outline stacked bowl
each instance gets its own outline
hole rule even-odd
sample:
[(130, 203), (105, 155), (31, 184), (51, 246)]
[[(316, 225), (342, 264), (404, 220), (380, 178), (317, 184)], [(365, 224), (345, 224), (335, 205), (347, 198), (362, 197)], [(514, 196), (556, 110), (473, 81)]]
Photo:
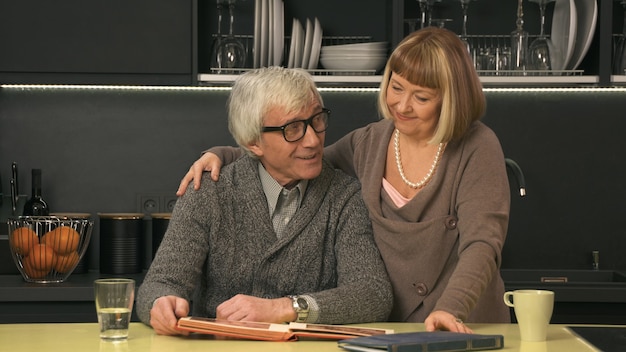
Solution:
[(368, 71), (378, 71), (384, 67), (387, 59), (387, 54), (388, 42), (369, 42), (365, 43), (360, 43), (337, 45), (321, 46), (320, 61), (323, 67), (328, 70)]

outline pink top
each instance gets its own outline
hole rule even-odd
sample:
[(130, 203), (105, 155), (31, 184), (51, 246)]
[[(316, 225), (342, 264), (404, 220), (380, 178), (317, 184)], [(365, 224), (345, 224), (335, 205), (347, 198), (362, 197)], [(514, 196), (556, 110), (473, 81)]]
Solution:
[(407, 203), (412, 199), (402, 196), (383, 176), (382, 181), (382, 186), (395, 205), (399, 208), (403, 207)]

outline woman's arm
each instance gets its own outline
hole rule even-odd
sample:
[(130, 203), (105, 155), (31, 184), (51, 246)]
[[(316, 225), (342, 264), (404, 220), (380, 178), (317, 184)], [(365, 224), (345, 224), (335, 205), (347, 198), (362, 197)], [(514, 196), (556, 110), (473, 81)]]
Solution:
[[(187, 173), (183, 178), (176, 193), (178, 196), (182, 196), (186, 191), (190, 183), (193, 183), (194, 190), (198, 190), (202, 173), (206, 171), (211, 173), (211, 179), (217, 182), (222, 165), (227, 165), (242, 156), (244, 152), (241, 148), (228, 146), (219, 146), (211, 148), (204, 152), (200, 158), (194, 162)], [(363, 133), (364, 127), (349, 133), (333, 144), (324, 148), (324, 158), (330, 162), (333, 166), (342, 170), (352, 176), (356, 176), (354, 162), (354, 148), (356, 143)]]
[(478, 134), (473, 135), (467, 143), (474, 145), (466, 151), (468, 156), (463, 167), (463, 173), (459, 181), (456, 202), (459, 235), (458, 262), (442, 296), (437, 302), (435, 309), (453, 312), (461, 319), (466, 319), (486, 291), (494, 289), (491, 280), (498, 280), (502, 249), (505, 241), (509, 217), (510, 201), (510, 193), (503, 152), (495, 134), (485, 128)]
[(200, 186), (200, 182), (202, 175), (202, 173), (206, 171), (211, 173), (211, 179), (217, 182), (222, 164), (228, 164), (242, 156), (244, 152), (240, 148), (227, 146), (221, 146), (219, 147), (214, 147), (204, 152), (200, 158), (194, 162), (187, 173), (183, 178), (176, 193), (177, 196), (182, 196), (186, 191), (190, 183), (193, 183), (194, 190), (198, 190)]

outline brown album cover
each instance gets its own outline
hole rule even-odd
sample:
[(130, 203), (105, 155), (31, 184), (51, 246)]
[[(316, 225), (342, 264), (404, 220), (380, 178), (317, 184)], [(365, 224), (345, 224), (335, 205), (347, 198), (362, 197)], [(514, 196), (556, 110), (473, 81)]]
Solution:
[(184, 317), (179, 319), (178, 324), (178, 328), (182, 330), (203, 334), (208, 334), (242, 339), (276, 341), (294, 341), (300, 338), (306, 338), (340, 340), (363, 336), (368, 336), (393, 333), (393, 330), (343, 325), (310, 324), (302, 323), (277, 324), (273, 323), (218, 320), (210, 318), (194, 317)]

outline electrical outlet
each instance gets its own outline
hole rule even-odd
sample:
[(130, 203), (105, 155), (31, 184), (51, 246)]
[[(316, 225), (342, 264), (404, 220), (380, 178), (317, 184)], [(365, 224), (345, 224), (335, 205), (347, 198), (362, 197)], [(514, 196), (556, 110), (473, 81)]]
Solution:
[(163, 212), (170, 213), (172, 212), (175, 206), (178, 197), (176, 196), (165, 195), (163, 198), (163, 203), (164, 207)]
[(154, 213), (170, 213), (173, 211), (175, 204), (177, 200), (177, 196), (172, 194), (169, 192), (157, 193), (156, 191), (155, 193), (137, 194), (137, 211), (148, 215)]
[(161, 194), (137, 194), (137, 208), (139, 213), (149, 214), (154, 213), (161, 212), (163, 202)]

